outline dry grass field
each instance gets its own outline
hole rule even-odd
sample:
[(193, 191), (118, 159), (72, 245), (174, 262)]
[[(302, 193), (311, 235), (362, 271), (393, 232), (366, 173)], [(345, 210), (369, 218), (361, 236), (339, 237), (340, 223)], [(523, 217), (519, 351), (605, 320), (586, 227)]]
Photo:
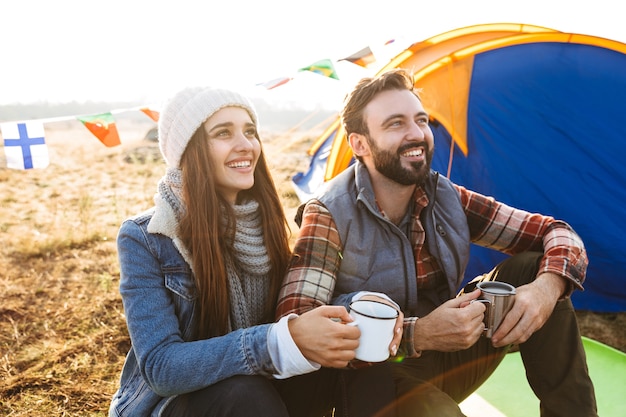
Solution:
[[(117, 122), (123, 145), (107, 149), (78, 122), (71, 121), (46, 124), (51, 166), (40, 170), (20, 171), (7, 169), (0, 149), (0, 345), (0, 415), (17, 417), (84, 416), (106, 416), (110, 397), (116, 388), (124, 357), (130, 345), (118, 290), (119, 278), (115, 239), (120, 222), (126, 217), (151, 206), (156, 184), (164, 171), (157, 144), (142, 139), (153, 125), (151, 121), (126, 120)], [(306, 151), (314, 139), (314, 135), (295, 133), (280, 135), (264, 132), (264, 145), (289, 218), (293, 215), (298, 202), (290, 184), (291, 175), (308, 167)], [(601, 314), (579, 312), (582, 333), (626, 352), (626, 320), (623, 314)]]

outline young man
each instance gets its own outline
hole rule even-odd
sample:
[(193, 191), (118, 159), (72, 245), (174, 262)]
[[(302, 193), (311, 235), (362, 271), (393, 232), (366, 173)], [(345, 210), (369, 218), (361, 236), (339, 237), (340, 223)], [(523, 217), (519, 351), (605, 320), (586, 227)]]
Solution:
[[(379, 366), (388, 368), (395, 385), (395, 406), (400, 416), (462, 416), (458, 404), (482, 384), (494, 370), (512, 345), (519, 345), (530, 385), (540, 400), (541, 416), (597, 416), (596, 401), (570, 295), (576, 289), (582, 289), (587, 263), (584, 245), (569, 225), (553, 218), (516, 209), (457, 185), (430, 169), (435, 146), (428, 116), (414, 88), (412, 77), (403, 70), (393, 70), (373, 79), (362, 79), (348, 96), (341, 118), (357, 162), (329, 182), (324, 193), (302, 206), (299, 217), (301, 228), (290, 267), (280, 294), (277, 315), (301, 313), (324, 304), (344, 305), (365, 295), (386, 295), (399, 305), (404, 315), (404, 330), (401, 349), (396, 359)], [(481, 303), (471, 303), (481, 292), (473, 289), (477, 280), (495, 280), (507, 282), (517, 287), (514, 305), (492, 338), (482, 337), (485, 306)], [(495, 249), (512, 256), (473, 282), (457, 295), (468, 262), (470, 242)]]

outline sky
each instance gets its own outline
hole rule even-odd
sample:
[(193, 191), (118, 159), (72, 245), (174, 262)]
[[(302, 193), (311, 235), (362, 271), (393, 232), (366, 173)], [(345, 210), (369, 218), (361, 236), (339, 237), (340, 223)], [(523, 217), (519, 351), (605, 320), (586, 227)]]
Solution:
[[(626, 42), (626, 24), (615, 0), (530, 0), (518, 1), (494, 0), (385, 0), (381, 1), (359, 0), (307, 1), (293, 0), (175, 0), (120, 0), (98, 1), (70, 0), (21, 0), (0, 2), (0, 105), (38, 102), (61, 103), (76, 101), (136, 102), (147, 105), (157, 105), (180, 89), (189, 86), (208, 86), (233, 88), (279, 103), (299, 103), (309, 107), (321, 103), (330, 108), (338, 108), (344, 95), (360, 77), (371, 75), (371, 71), (341, 60), (369, 45), (381, 64), (408, 45), (457, 28), (484, 23), (523, 23)], [(297, 70), (322, 59), (330, 59), (334, 62), (340, 81)], [(289, 83), (270, 91), (257, 85), (280, 77), (294, 77)], [(384, 43), (393, 39), (393, 43), (385, 48)]]

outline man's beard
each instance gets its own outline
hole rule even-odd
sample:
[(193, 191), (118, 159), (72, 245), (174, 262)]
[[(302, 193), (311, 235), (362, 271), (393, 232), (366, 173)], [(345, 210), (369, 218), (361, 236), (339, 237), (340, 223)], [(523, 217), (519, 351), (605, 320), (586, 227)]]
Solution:
[(375, 168), (384, 176), (402, 185), (423, 185), (429, 173), (434, 151), (434, 149), (430, 149), (425, 141), (419, 144), (424, 147), (425, 157), (424, 162), (411, 162), (411, 170), (402, 166), (400, 154), (406, 150), (415, 147), (415, 144), (408, 144), (401, 147), (395, 152), (380, 149), (368, 135), (367, 138), (371, 151)]

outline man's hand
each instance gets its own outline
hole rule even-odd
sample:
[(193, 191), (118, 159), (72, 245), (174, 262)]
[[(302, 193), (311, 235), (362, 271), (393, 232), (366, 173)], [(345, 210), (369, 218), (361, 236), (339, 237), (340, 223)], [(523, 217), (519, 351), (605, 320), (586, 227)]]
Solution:
[(476, 342), (484, 330), (483, 317), (486, 309), (483, 303), (470, 303), (480, 296), (480, 290), (476, 290), (470, 293), (465, 294), (447, 301), (427, 315), (415, 321), (414, 338), (414, 344), (417, 351), (427, 350), (446, 351), (456, 351), (468, 348)]
[(296, 318), (289, 321), (288, 325), (291, 336), (305, 358), (318, 363), (325, 367), (344, 368), (355, 356), (355, 351), (359, 344), (360, 330), (354, 326), (348, 326), (344, 323), (353, 322), (352, 318), (343, 306), (321, 306), (302, 314)]
[(513, 307), (507, 314), (499, 327), (492, 337), (492, 343), (494, 347), (501, 347), (506, 345), (524, 343), (536, 331), (543, 326), (550, 316), (558, 300), (564, 292), (566, 285), (565, 279), (555, 274), (549, 273), (543, 273), (530, 283), (517, 288)]

